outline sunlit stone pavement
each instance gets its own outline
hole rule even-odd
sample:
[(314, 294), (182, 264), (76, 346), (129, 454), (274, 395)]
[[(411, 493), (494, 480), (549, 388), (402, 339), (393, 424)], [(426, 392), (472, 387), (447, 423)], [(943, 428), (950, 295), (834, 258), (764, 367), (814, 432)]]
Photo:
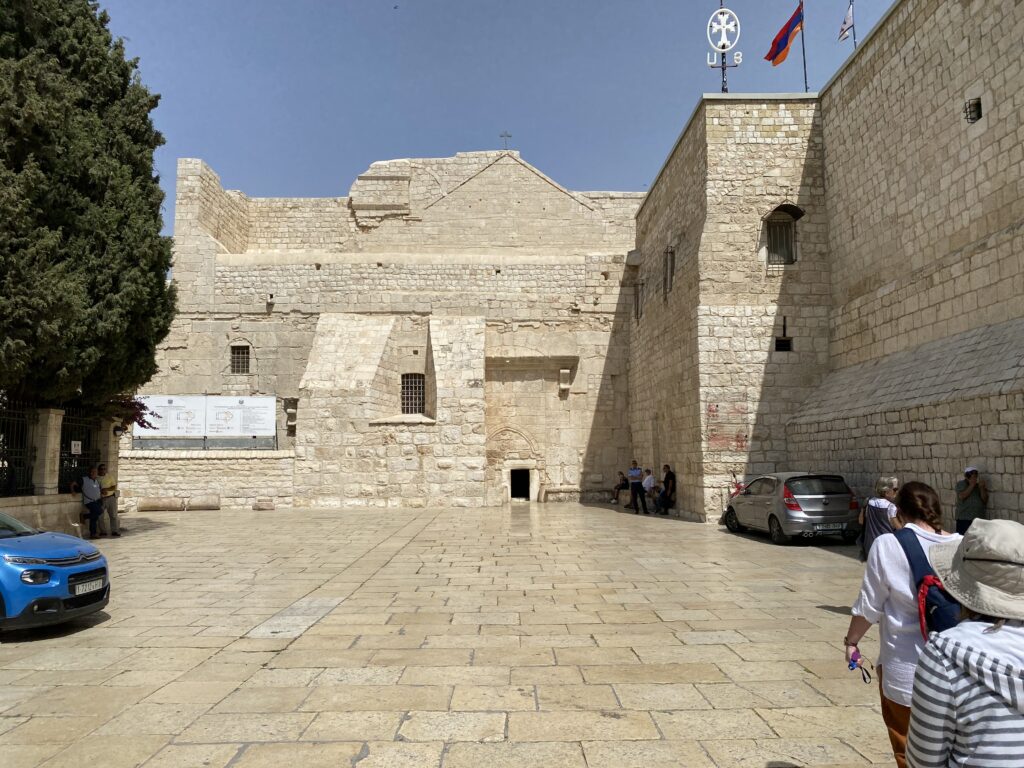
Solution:
[(113, 597), (106, 613), (63, 629), (4, 635), (0, 647), (0, 764), (5, 768), (68, 766), (169, 768), (287, 766), (494, 768), (525, 766), (592, 768), (851, 766), (892, 762), (877, 705), (877, 690), (846, 669), (841, 644), (862, 567), (839, 541), (776, 547), (765, 540), (672, 519), (634, 516), (609, 507), (551, 504), (445, 511), (316, 511), (150, 513), (125, 518), (126, 537), (99, 542), (112, 563)]

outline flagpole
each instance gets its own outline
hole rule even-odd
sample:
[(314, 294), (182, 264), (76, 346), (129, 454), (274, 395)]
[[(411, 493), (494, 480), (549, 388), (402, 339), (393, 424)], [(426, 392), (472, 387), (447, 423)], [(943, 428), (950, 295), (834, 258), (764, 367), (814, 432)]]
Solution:
[[(803, 66), (805, 86), (805, 93), (809, 92), (807, 69), (806, 46), (805, 47), (806, 25), (806, 15), (804, 11), (802, 15), (803, 17), (801, 23), (801, 42), (803, 61)], [(801, 1), (800, 5), (803, 12), (804, 10), (804, 4), (802, 0)]]
[(853, 38), (854, 46), (856, 51), (858, 44), (855, 17), (855, 9), (854, 0), (851, 0), (850, 5), (852, 26)]

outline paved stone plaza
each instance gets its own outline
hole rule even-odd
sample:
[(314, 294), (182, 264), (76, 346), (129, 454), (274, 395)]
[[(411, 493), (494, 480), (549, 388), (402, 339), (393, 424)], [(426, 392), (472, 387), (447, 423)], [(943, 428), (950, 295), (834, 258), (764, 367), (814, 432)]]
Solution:
[(860, 765), (891, 762), (873, 687), (845, 669), (840, 644), (862, 569), (850, 547), (834, 542), (778, 548), (764, 540), (667, 518), (639, 517), (606, 507), (526, 504), (486, 510), (147, 513), (126, 518), (128, 536), (100, 542), (111, 561), (114, 594), (107, 612), (67, 629), (5, 635), (0, 650), (0, 752), (4, 768), (92, 765), (103, 768), (315, 766), (486, 768), (529, 766), (594, 768)]

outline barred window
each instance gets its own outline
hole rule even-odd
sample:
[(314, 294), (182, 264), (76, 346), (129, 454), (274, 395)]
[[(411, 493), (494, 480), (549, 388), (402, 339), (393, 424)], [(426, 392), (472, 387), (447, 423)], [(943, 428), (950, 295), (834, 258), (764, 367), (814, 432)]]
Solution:
[(230, 370), (232, 374), (250, 374), (250, 347), (247, 345), (232, 345), (230, 349)]
[(401, 405), (403, 414), (425, 414), (425, 375), (417, 373), (407, 373), (401, 375)]
[(676, 261), (674, 248), (669, 247), (664, 250), (663, 279), (663, 295), (667, 300), (667, 295), (671, 292), (674, 283), (675, 261)]
[(800, 208), (789, 203), (776, 208), (764, 221), (765, 233), (766, 259), (768, 266), (777, 266), (795, 264), (797, 259), (796, 222), (805, 214)]

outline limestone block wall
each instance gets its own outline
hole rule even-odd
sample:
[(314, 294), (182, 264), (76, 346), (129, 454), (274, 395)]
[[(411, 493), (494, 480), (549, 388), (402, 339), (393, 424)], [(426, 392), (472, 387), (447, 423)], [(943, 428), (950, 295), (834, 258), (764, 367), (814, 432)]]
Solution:
[[(711, 99), (707, 102), (707, 217), (699, 256), (700, 304), (697, 317), (705, 500), (705, 513), (713, 520), (721, 513), (731, 477), (786, 470), (785, 424), (828, 369), (828, 324), (831, 300), (820, 115), (816, 99), (806, 97)], [(804, 213), (796, 224), (796, 263), (782, 267), (766, 264), (764, 219), (780, 205), (794, 205)], [(785, 334), (792, 343), (792, 351), (776, 351), (775, 340)]]
[[(822, 148), (818, 107), (813, 97), (787, 96), (708, 97), (691, 119), (638, 216), (638, 247), (642, 261), (636, 276), (642, 315), (631, 322), (630, 411), (634, 448), (642, 465), (676, 465), (683, 513), (701, 519), (717, 519), (732, 476), (785, 469), (785, 424), (828, 367), (829, 272), (826, 217), (823, 205)], [(763, 220), (780, 205), (794, 205), (804, 212), (796, 225), (797, 261), (778, 268), (765, 263)], [(671, 291), (666, 293), (666, 248), (673, 249), (675, 264)], [(793, 351), (776, 353), (773, 342), (785, 329)]]
[[(706, 216), (707, 140), (706, 104), (701, 103), (686, 126), (637, 216), (637, 250), (642, 261), (628, 278), (635, 288), (622, 322), (629, 334), (629, 418), (634, 456), (642, 466), (653, 468), (660, 479), (662, 464), (673, 466), (678, 481), (677, 508), (682, 515), (701, 520), (704, 505), (703, 494), (697, 320), (699, 305), (699, 258)], [(672, 280), (671, 290), (667, 290), (666, 280)], [(665, 257), (669, 248), (673, 258)], [(624, 471), (628, 461), (618, 468)]]
[[(505, 471), (511, 461), (521, 468), (536, 469), (546, 499), (598, 500), (606, 498), (616, 470), (628, 464), (630, 438), (627, 422), (627, 338), (605, 316), (585, 316), (568, 322), (489, 322), (487, 329), (487, 363), (485, 384), (488, 488), (500, 502)], [(563, 383), (561, 371), (568, 371)]]
[(990, 515), (1024, 521), (1024, 320), (1018, 319), (934, 341), (895, 355), (844, 368), (829, 375), (787, 427), (790, 460), (793, 468), (822, 469), (841, 472), (860, 495), (866, 496), (879, 475), (897, 475), (902, 482), (919, 479), (937, 488), (950, 515), (954, 504), (954, 487), (967, 465), (979, 466), (990, 488)]
[[(588, 298), (587, 257), (548, 252), (502, 256), (461, 254), (456, 250), (446, 254), (382, 254), (333, 256), (314, 252), (295, 255), (224, 256), (218, 259), (215, 285), (219, 310), (237, 314), (264, 311), (267, 296), (274, 294), (274, 311), (313, 313), (322, 311), (389, 312), (472, 312), (487, 315), (568, 316), (570, 303)], [(606, 260), (611, 261), (615, 255), (607, 253)]]
[(192, 451), (157, 450), (137, 450), (122, 456), (118, 471), (118, 484), (125, 499), (153, 496), (162, 496), (187, 499), (213, 493), (220, 497), (221, 508), (251, 508), (257, 499), (269, 499), (277, 506), (292, 506), (294, 452), (287, 450), (274, 451), (256, 450)]
[(484, 503), (484, 323), (482, 318), (431, 318), (428, 327), (435, 416), (401, 415), (397, 395), (398, 354), (403, 322), (391, 317), (348, 314), (321, 314), (315, 340), (301, 385), (294, 483), (297, 506), (470, 506)]
[[(1012, 1), (902, 0), (821, 95), (826, 162), (826, 196), (829, 212), (829, 244), (833, 259), (831, 351), (834, 367), (842, 367), (906, 350), (929, 341), (1022, 315), (1024, 200), (1020, 183), (1024, 166), (1024, 58), (1020, 54), (1024, 32), (1024, 6)], [(966, 100), (980, 97), (984, 116), (974, 124), (966, 123), (962, 111)]]

